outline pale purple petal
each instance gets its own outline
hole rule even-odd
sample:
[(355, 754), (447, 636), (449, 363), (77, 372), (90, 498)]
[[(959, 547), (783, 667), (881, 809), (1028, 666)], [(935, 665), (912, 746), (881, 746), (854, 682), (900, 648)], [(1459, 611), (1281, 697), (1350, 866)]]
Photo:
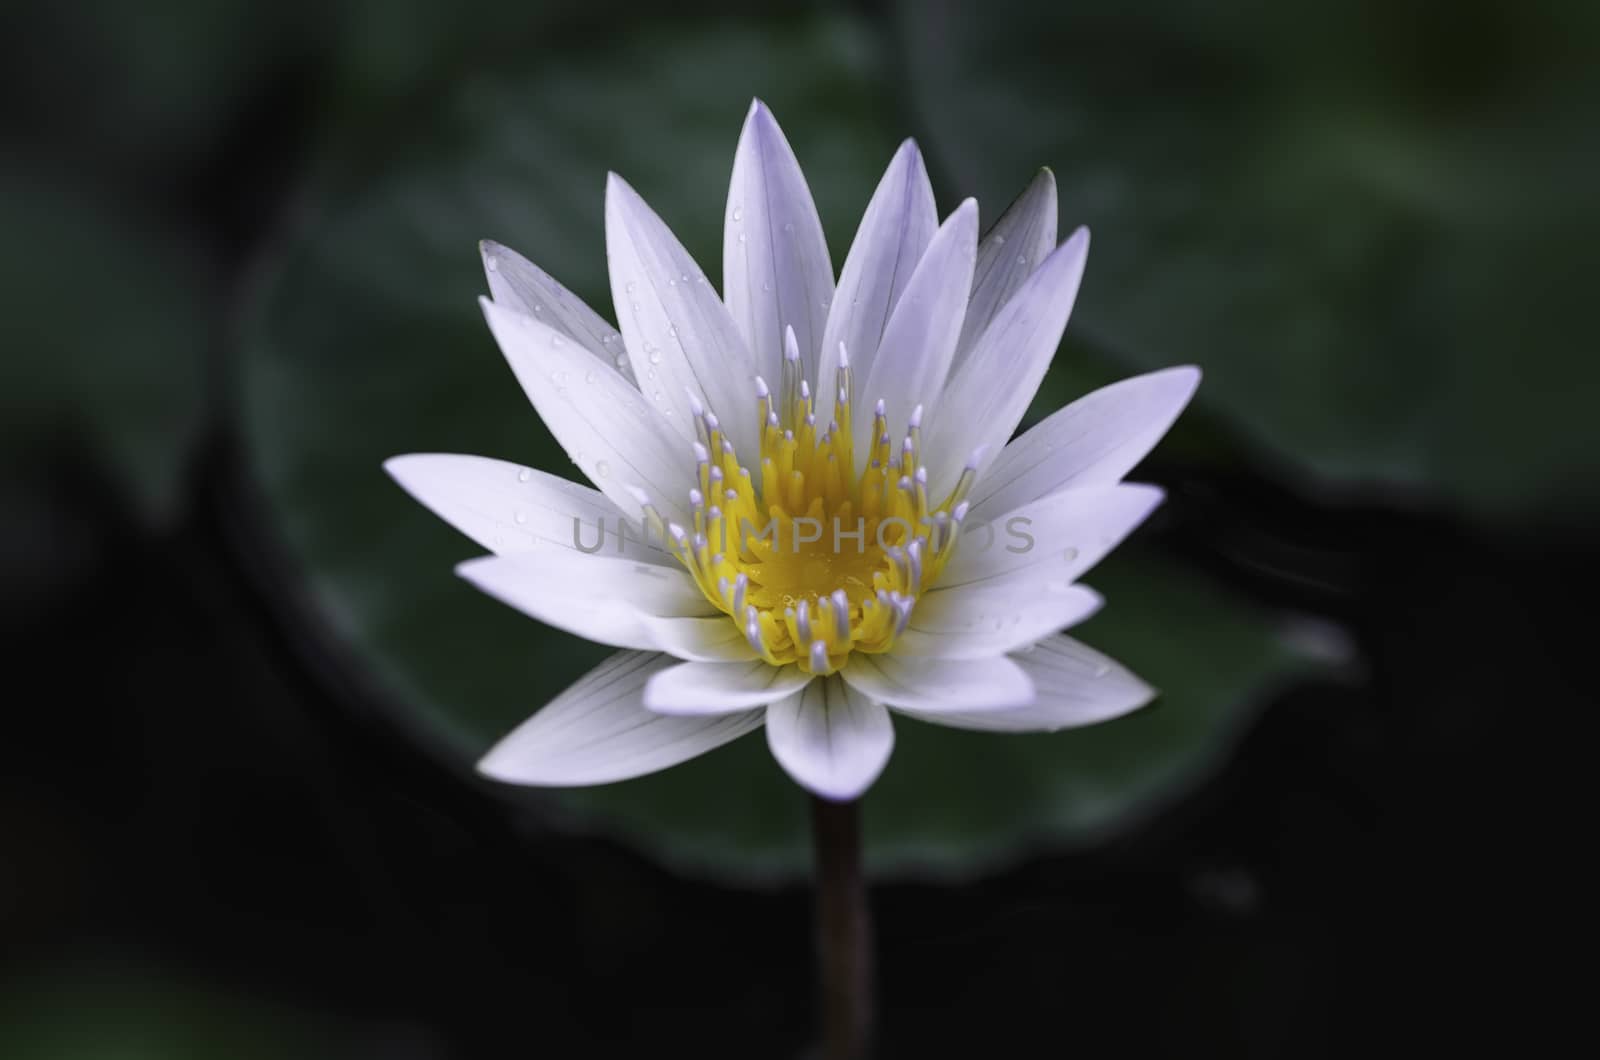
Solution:
[(889, 428), (895, 437), (903, 434), (912, 411), (919, 406), (931, 408), (945, 385), (970, 293), (977, 232), (977, 203), (967, 198), (938, 230), (912, 275), (885, 328), (876, 356), (864, 375), (851, 363), (859, 387), (857, 398), (861, 408), (854, 421), (854, 451), (861, 467), (871, 447), (874, 418), (865, 412), (879, 400), (884, 400)]
[(758, 100), (753, 102), (741, 133), (729, 188), (724, 240), (724, 299), (761, 375), (772, 381), (779, 378), (786, 326), (795, 329), (804, 378), (812, 378), (834, 290), (833, 270), (820, 219), (797, 159), (769, 109)]
[(770, 704), (798, 691), (813, 679), (793, 665), (779, 667), (757, 660), (738, 663), (686, 662), (655, 675), (646, 690), (645, 703), (652, 710), (670, 714), (716, 714), (749, 709)]
[(1028, 706), (1000, 711), (932, 712), (904, 711), (909, 715), (936, 724), (972, 730), (999, 732), (1048, 732), (1094, 724), (1120, 717), (1147, 704), (1155, 695), (1155, 691), (1112, 659), (1064, 635), (1040, 642), (1030, 650), (1012, 657), (1028, 674), (1036, 688), (1036, 700)]
[(1064, 489), (1113, 484), (1121, 480), (1160, 441), (1192, 396), (1201, 378), (1198, 368), (1183, 366), (1130, 378), (1096, 390), (1059, 410), (1008, 444), (993, 465), (980, 477), (969, 497), (973, 518), (985, 518), (989, 513), (1002, 512)]
[(536, 786), (579, 786), (611, 783), (659, 771), (703, 754), (761, 726), (763, 711), (693, 717), (672, 717), (648, 711), (643, 704), (644, 690), (649, 679), (676, 663), (669, 656), (627, 651), (616, 654), (579, 680), (497, 744), (477, 765), (480, 772), (499, 781)]
[(940, 403), (940, 415), (927, 432), (926, 459), (932, 478), (930, 494), (941, 497), (953, 484), (974, 452), (985, 454), (978, 465), (979, 473), (995, 458), (1016, 427), (1033, 398), (1062, 337), (1082, 277), (1088, 246), (1088, 230), (1082, 228), (1050, 255), (994, 317), (959, 370), (952, 375)]
[(827, 800), (847, 801), (861, 796), (881, 773), (890, 756), (894, 742), (893, 726), (887, 710), (850, 687), (837, 674), (812, 681), (804, 690), (770, 706), (767, 711), (767, 734), (770, 749), (778, 762), (801, 787)]
[(1057, 196), (1054, 175), (1048, 168), (1041, 170), (984, 237), (978, 248), (970, 302), (952, 368), (959, 368), (993, 318), (1056, 246), (1057, 232)]
[(485, 240), (480, 243), (480, 250), (492, 296), (497, 303), (541, 320), (615, 368), (626, 378), (633, 382), (632, 368), (626, 357), (622, 335), (596, 312), (566, 288), (518, 253), (496, 242)]
[(613, 173), (608, 180), (606, 198), (606, 240), (613, 298), (632, 367), (648, 407), (660, 412), (683, 439), (695, 438), (693, 407), (697, 400), (721, 417), (724, 430), (745, 459), (757, 451), (753, 360), (730, 314), (700, 269), (664, 223), (626, 182)]
[(926, 169), (915, 142), (907, 139), (894, 156), (867, 207), (842, 270), (822, 341), (819, 370), (815, 382), (819, 422), (825, 422), (832, 416), (841, 341), (846, 348), (858, 386), (866, 380), (890, 316), (938, 226), (936, 206)]

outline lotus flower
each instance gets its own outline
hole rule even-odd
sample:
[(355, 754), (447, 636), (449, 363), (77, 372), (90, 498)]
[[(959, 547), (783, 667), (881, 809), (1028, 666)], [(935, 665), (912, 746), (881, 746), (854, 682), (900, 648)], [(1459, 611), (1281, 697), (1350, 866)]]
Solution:
[(681, 763), (762, 726), (775, 759), (800, 786), (827, 800), (854, 800), (882, 773), (895, 743), (891, 711), (927, 723), (998, 732), (1050, 731), (1112, 719), (1146, 704), (1153, 691), (1124, 668), (1061, 632), (1097, 612), (1103, 599), (1077, 580), (1147, 517), (1163, 498), (1159, 489), (1121, 481), (1170, 427), (1199, 382), (1198, 370), (1184, 366), (1128, 379), (1082, 397), (1012, 440), (1058, 346), (1079, 289), (1090, 238), (1082, 227), (1058, 246), (1054, 178), (1044, 169), (980, 240), (977, 203), (968, 198), (940, 223), (925, 166), (913, 141), (898, 148), (867, 207), (837, 281), (816, 208), (795, 156), (769, 109), (753, 103), (736, 149), (726, 211), (722, 296), (658, 216), (620, 176), (607, 178), (605, 240), (618, 330), (530, 262), (494, 242), (481, 247), (492, 299), (481, 300), (489, 327), (540, 417), (595, 488), (487, 457), (430, 453), (392, 458), (385, 467), (408, 492), (491, 553), (457, 568), (472, 585), (543, 623), (621, 649), (494, 746), (479, 766), (486, 775), (517, 784), (573, 786), (620, 781)]

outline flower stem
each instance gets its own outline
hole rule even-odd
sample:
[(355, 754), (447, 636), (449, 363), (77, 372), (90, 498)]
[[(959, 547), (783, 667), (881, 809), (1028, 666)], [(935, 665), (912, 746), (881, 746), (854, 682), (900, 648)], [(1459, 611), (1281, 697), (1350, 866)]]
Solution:
[(871, 928), (862, 863), (859, 801), (839, 803), (813, 797), (811, 801), (816, 870), (818, 971), (822, 1018), (820, 1060), (864, 1060), (869, 1054), (875, 1008)]

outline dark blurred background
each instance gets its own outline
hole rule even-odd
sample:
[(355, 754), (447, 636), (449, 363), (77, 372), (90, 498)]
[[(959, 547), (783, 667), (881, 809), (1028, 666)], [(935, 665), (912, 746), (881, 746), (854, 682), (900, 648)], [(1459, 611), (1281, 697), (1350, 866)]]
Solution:
[(647, 1050), (745, 1057), (801, 1055), (813, 1020), (803, 801), (753, 737), (672, 774), (586, 793), (505, 792), (472, 775), (475, 755), (605, 653), (510, 614), (450, 576), (472, 549), (382, 478), (380, 459), (413, 449), (479, 452), (571, 472), (513, 385), (476, 311), (479, 237), (516, 246), (608, 313), (601, 218), (604, 172), (622, 171), (716, 277), (732, 147), (752, 94), (771, 103), (806, 169), (838, 264), (881, 168), (905, 134), (922, 143), (943, 210), (976, 193), (990, 221), (1043, 163), (1058, 175), (1063, 230), (1088, 222), (1096, 238), (1077, 314), (1033, 415), (1134, 370), (1195, 361), (1207, 371), (1196, 405), (1139, 474), (1171, 494), (1160, 515), (1090, 579), (1112, 602), (1082, 633), (1165, 691), (1156, 708), (1098, 729), (1037, 739), (938, 733), (902, 722), (895, 760), (865, 806), (883, 976), (882, 1055), (1344, 1056), (1361, 1049), (1527, 1042), (1539, 1028), (1511, 999), (1541, 968), (1540, 944), (1575, 930), (1555, 885), (1583, 833), (1559, 823), (1567, 730), (1595, 702), (1589, 662), (1599, 455), (1592, 314), (1600, 161), (1595, 5), (1574, 3), (1020, 3), (695, 4), (184, 0), (12, 3), (0, 15), (5, 150), (0, 158), (4, 543), (0, 595), (10, 692), (0, 750), (0, 1056), (11, 1058), (635, 1056)]

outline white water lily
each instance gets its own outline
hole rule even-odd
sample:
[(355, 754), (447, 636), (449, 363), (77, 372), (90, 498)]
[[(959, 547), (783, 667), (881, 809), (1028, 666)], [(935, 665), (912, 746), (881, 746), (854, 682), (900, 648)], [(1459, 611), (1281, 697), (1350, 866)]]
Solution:
[(408, 492), (493, 554), (460, 565), (459, 574), (490, 595), (554, 627), (622, 649), (505, 737), (480, 763), (484, 774), (512, 783), (567, 786), (615, 782), (679, 764), (763, 725), (774, 757), (803, 788), (833, 801), (859, 797), (885, 768), (895, 739), (890, 710), (933, 724), (1002, 732), (1050, 731), (1112, 719), (1146, 704), (1154, 692), (1123, 667), (1060, 632), (1096, 612), (1103, 600), (1077, 580), (1157, 507), (1160, 490), (1121, 481), (1169, 428), (1198, 385), (1199, 371), (1185, 366), (1128, 379), (1085, 396), (1010, 441), (1057, 348), (1077, 293), (1089, 242), (1084, 228), (1057, 246), (1054, 178), (1043, 170), (979, 242), (977, 204), (967, 199), (941, 225), (917, 145), (903, 143), (871, 198), (837, 282), (816, 209), (794, 154), (770, 112), (758, 101), (750, 109), (737, 148), (727, 204), (722, 297), (657, 215), (619, 176), (608, 177), (604, 218), (612, 294), (621, 332), (525, 259), (492, 242), (482, 248), (492, 299), (482, 300), (488, 324), (540, 417), (597, 489), (489, 458), (434, 453), (395, 457), (385, 467)]

